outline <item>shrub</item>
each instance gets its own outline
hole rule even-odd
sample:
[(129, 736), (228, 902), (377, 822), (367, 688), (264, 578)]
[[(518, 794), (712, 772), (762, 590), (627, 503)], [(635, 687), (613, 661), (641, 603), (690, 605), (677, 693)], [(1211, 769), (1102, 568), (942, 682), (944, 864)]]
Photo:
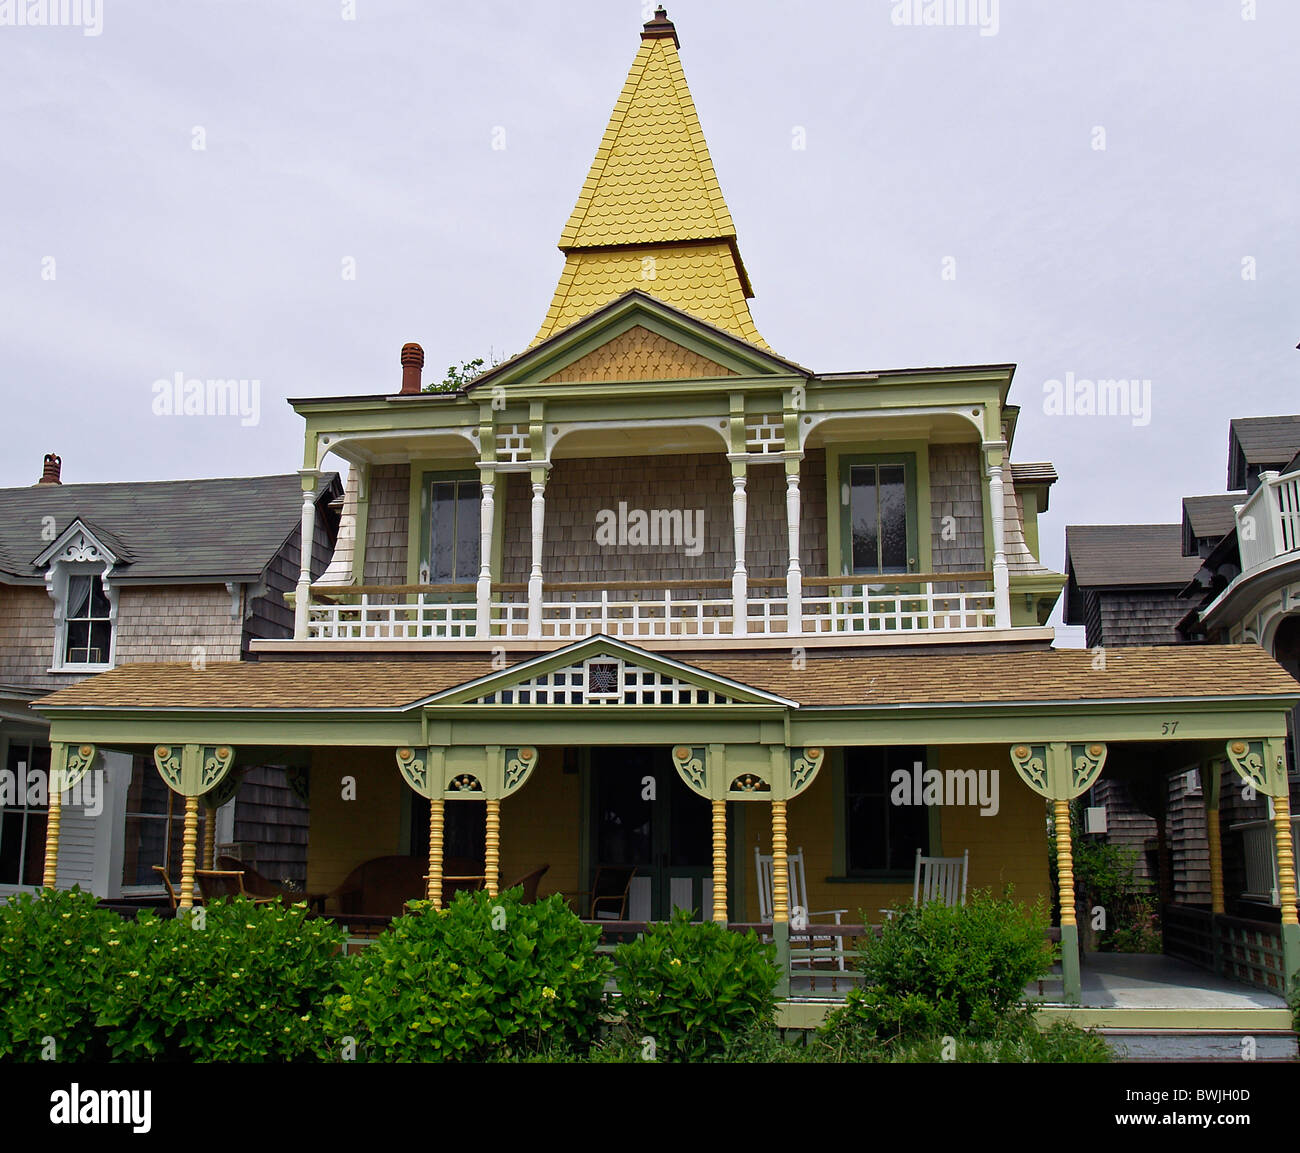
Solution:
[(99, 908), (93, 895), (76, 888), (70, 891), (45, 890), (39, 894), (21, 893), (0, 906), (0, 1054), (2, 1060), (37, 1061), (48, 1055), (45, 1038), (54, 1039), (53, 1058), (62, 1061), (93, 1061), (104, 1056), (94, 1025), (94, 1008), (100, 1000), (104, 973), (113, 950), (127, 926), (118, 914)]
[(516, 888), (493, 898), (484, 891), (458, 893), (448, 909), (440, 913), (424, 902), (411, 902), (411, 912), (394, 920), (388, 930), (345, 968), (340, 993), (326, 999), (320, 1055), (337, 1058), (349, 1037), (356, 1042), (356, 1058), (377, 1061), (476, 1061), (585, 1048), (598, 1023), (609, 960), (595, 953), (600, 934), (598, 927), (584, 925), (557, 894), (534, 904), (521, 903), (522, 889)]
[(772, 1023), (775, 1011), (774, 990), (779, 978), (772, 946), (763, 945), (754, 934), (732, 932), (713, 922), (692, 923), (686, 911), (679, 911), (671, 921), (649, 925), (640, 939), (619, 946), (615, 951), (620, 1002), (626, 1028), (635, 1036), (654, 1038), (657, 1060), (700, 1060), (720, 1056), (733, 1033)]
[(864, 988), (852, 990), (844, 1007), (831, 1014), (823, 1028), (827, 1034), (862, 1035), (886, 1042), (940, 1035), (980, 1038), (992, 1036), (1001, 1018), (1018, 1013), (1026, 985), (1051, 970), (1054, 950), (1046, 938), (1046, 911), (1041, 902), (1032, 908), (976, 891), (965, 906), (950, 907), (938, 902), (900, 908), (893, 919), (884, 924), (880, 937), (866, 937), (858, 964), (864, 975)]
[(884, 1043), (858, 1024), (820, 1034), (813, 1044), (814, 1050), (822, 1055), (809, 1058), (842, 1062), (911, 1063), (1103, 1063), (1111, 1060), (1110, 1050), (1102, 1036), (1067, 1022), (1056, 1022), (1040, 1032), (1029, 1013), (1014, 1012), (1001, 1018), (988, 1035), (977, 1038), (952, 1034), (902, 1038)]
[(300, 1060), (310, 1054), (318, 1036), (318, 1005), (337, 985), (344, 932), (330, 921), (310, 918), (305, 905), (255, 904), (245, 898), (208, 903), (201, 922), (186, 919), (164, 920), (143, 912), (133, 924), (124, 924), (120, 947), (116, 947), (97, 1012), (112, 1057), (125, 1060), (281, 1062)]

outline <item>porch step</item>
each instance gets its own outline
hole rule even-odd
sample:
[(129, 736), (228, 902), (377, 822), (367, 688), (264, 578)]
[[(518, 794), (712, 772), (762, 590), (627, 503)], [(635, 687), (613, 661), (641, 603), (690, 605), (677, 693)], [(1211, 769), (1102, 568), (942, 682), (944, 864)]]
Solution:
[(1116, 1059), (1125, 1063), (1201, 1061), (1238, 1063), (1247, 1060), (1263, 1063), (1288, 1063), (1300, 1060), (1297, 1034), (1293, 1031), (1277, 1030), (1252, 1031), (1243, 1029), (1221, 1030), (1101, 1028), (1097, 1030), (1105, 1039)]

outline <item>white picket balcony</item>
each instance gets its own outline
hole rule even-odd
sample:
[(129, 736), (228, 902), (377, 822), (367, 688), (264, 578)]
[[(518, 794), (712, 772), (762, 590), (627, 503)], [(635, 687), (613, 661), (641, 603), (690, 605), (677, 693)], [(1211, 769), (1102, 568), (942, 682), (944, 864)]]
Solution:
[(1260, 473), (1260, 485), (1238, 510), (1236, 516), (1242, 571), (1247, 572), (1288, 553), (1300, 552), (1300, 471), (1283, 474), (1267, 472)]
[(935, 632), (994, 630), (997, 626), (994, 599), (987, 572), (910, 576), (906, 583), (886, 577), (808, 578), (797, 592), (800, 608), (792, 615), (786, 582), (750, 581), (737, 596), (731, 585), (680, 581), (543, 584), (540, 598), (525, 585), (495, 585), (481, 608), (471, 584), (430, 589), (368, 587), (316, 593), (307, 608), (307, 641), (453, 641), (511, 639), (579, 640), (599, 633), (627, 640), (810, 636), (882, 636)]

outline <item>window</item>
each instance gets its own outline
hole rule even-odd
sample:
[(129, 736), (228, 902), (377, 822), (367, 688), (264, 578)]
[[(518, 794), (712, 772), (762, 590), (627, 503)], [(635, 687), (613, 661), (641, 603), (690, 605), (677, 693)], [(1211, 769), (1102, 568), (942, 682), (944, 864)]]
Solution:
[[(163, 866), (174, 884), (179, 884), (182, 859), (185, 801), (168, 787), (149, 759), (138, 756), (132, 758), (132, 774), (126, 802), (122, 886), (157, 886), (162, 883), (152, 866)], [(209, 812), (205, 805), (199, 805), (199, 844), (203, 845), (203, 828)]]
[(427, 583), (472, 583), (478, 578), (480, 565), (480, 482), (476, 479), (433, 479), (429, 487), (429, 499)]
[(112, 624), (110, 603), (105, 593), (101, 576), (70, 574), (68, 578), (63, 665), (107, 665), (111, 660)]
[[(845, 867), (848, 875), (913, 874), (916, 850), (929, 854), (930, 809), (925, 805), (892, 803), (891, 795), (895, 790), (891, 779), (897, 770), (906, 770), (910, 781), (919, 763), (924, 771), (927, 751), (921, 747), (875, 747), (844, 749), (844, 822)], [(910, 786), (905, 795), (912, 797)]]
[(841, 459), (841, 523), (845, 570), (854, 574), (895, 574), (915, 571), (918, 546), (916, 503), (915, 455), (909, 453), (891, 457), (880, 456), (848, 457)]
[(5, 791), (3, 805), (0, 809), (0, 885), (41, 886), (43, 875), (47, 805), (28, 802), (45, 799), (50, 765), (50, 749), (30, 738), (12, 737), (8, 744), (6, 767), (13, 789)]

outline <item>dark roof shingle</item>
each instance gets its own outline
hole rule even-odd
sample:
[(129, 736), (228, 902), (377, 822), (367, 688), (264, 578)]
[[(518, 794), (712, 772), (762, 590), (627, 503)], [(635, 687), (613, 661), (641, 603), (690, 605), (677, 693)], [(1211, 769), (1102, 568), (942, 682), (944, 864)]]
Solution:
[(1183, 587), (1201, 565), (1198, 558), (1184, 556), (1182, 552), (1182, 525), (1098, 525), (1068, 526), (1066, 532), (1067, 563), (1079, 588), (1174, 586)]

